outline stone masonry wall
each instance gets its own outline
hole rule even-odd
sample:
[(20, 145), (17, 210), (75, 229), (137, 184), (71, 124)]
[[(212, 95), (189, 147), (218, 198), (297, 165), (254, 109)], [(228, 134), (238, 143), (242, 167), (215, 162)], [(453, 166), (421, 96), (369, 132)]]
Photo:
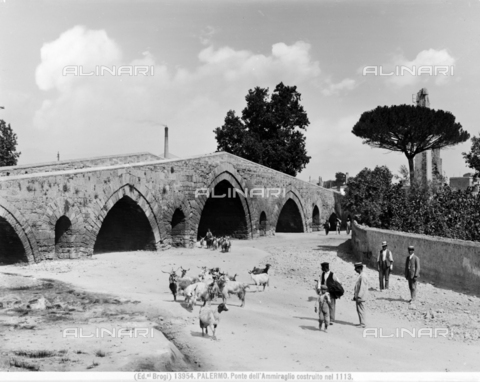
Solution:
[[(278, 217), (285, 202), (290, 198), (296, 203), (302, 218), (304, 232), (311, 232), (313, 208), (317, 206), (320, 213), (320, 221), (324, 220), (334, 211), (341, 213), (339, 203), (341, 195), (337, 193), (267, 168), (227, 153), (215, 153), (194, 158), (161, 160), (144, 163), (112, 166), (0, 177), (0, 216), (11, 224), (24, 246), (28, 261), (38, 261), (55, 258), (55, 225), (60, 217), (65, 216), (70, 220), (69, 245), (74, 247), (76, 251), (68, 251), (70, 258), (91, 256), (98, 233), (107, 214), (118, 200), (126, 196), (132, 199), (143, 211), (152, 228), (156, 248), (172, 242), (172, 217), (178, 208), (185, 216), (185, 236), (187, 246), (192, 246), (197, 239), (197, 231), (202, 211), (207, 199), (205, 195), (195, 195), (195, 190), (202, 188), (211, 189), (224, 180), (228, 181), (233, 187), (247, 193), (247, 197), (241, 196), (242, 206), (246, 216), (248, 236), (254, 238), (260, 235), (260, 214), (265, 211), (267, 232), (275, 229)], [(271, 187), (284, 189), (280, 197), (249, 197), (249, 190), (255, 187)]]
[[(407, 254), (407, 247), (412, 244), (415, 248), (415, 254), (420, 258), (420, 281), (426, 281), (433, 282), (440, 286), (461, 290), (472, 291), (478, 293), (480, 289), (480, 243), (400, 232), (377, 229), (354, 224), (352, 232), (352, 242), (357, 260), (371, 267), (376, 268), (376, 260), (381, 247), (382, 241), (387, 241), (394, 258), (394, 268), (393, 273), (403, 276)], [(376, 279), (373, 285), (378, 285)]]

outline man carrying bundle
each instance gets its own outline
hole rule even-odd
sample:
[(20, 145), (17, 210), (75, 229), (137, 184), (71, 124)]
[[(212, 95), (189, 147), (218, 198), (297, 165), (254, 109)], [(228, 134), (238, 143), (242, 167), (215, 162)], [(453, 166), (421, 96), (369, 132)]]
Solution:
[(316, 290), (317, 294), (321, 294), (322, 290), (328, 291), (330, 297), (330, 301), (329, 305), (330, 309), (330, 326), (335, 322), (335, 315), (336, 299), (340, 298), (343, 294), (344, 290), (338, 277), (330, 271), (328, 262), (323, 262), (321, 265), (322, 270), (322, 274), (320, 279), (317, 283)]

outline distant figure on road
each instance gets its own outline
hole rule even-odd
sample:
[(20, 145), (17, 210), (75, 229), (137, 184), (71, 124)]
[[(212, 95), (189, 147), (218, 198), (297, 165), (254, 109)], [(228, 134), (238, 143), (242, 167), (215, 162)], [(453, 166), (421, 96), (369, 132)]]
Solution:
[(324, 224), (325, 234), (328, 235), (330, 228), (330, 224), (328, 220), (328, 218)]
[(335, 322), (335, 317), (336, 299), (340, 297), (338, 294), (338, 285), (342, 290), (341, 294), (343, 294), (343, 289), (340, 282), (339, 278), (330, 271), (328, 262), (321, 263), (322, 274), (320, 279), (317, 284), (317, 294), (321, 294), (322, 290), (328, 291), (330, 296), (330, 301), (329, 305), (330, 311), (330, 326)]
[(342, 223), (340, 219), (338, 218), (337, 217), (337, 222), (336, 226), (337, 234), (340, 234), (341, 232), (341, 223)]
[(352, 224), (350, 216), (347, 217), (346, 226), (346, 231), (347, 235), (350, 234), (351, 228), (351, 224)]
[(414, 253), (414, 246), (410, 245), (408, 248), (409, 255), (406, 259), (405, 268), (405, 277), (408, 281), (410, 291), (411, 295), (410, 303), (414, 302), (416, 298), (417, 279), (420, 275), (420, 261), (418, 257)]
[(356, 303), (357, 312), (359, 319), (360, 323), (357, 327), (366, 328), (366, 318), (365, 303), (368, 298), (368, 281), (363, 271), (363, 263), (355, 263), (354, 266), (355, 271), (359, 274), (359, 276), (355, 285), (353, 301), (357, 302)]
[(210, 248), (212, 246), (213, 242), (213, 235), (210, 230), (211, 229), (208, 229), (205, 237), (206, 239), (207, 248)]
[(383, 240), (382, 244), (382, 248), (379, 252), (379, 254), (377, 257), (377, 267), (379, 274), (380, 287), (380, 291), (383, 291), (383, 289), (389, 289), (389, 277), (390, 273), (393, 268), (393, 256), (391, 251), (387, 247), (387, 242)]
[(320, 289), (320, 293), (318, 298), (315, 304), (315, 314), (318, 308), (319, 320), (319, 330), (323, 329), (322, 328), (322, 323), (324, 324), (324, 328), (325, 332), (327, 332), (330, 320), (330, 307), (331, 301), (329, 293), (324, 289)]

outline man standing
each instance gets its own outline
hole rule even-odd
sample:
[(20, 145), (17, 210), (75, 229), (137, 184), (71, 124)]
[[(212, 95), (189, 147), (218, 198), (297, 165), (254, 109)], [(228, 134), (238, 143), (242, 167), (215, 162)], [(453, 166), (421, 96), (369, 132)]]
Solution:
[(377, 268), (379, 273), (380, 287), (380, 291), (383, 291), (383, 289), (389, 289), (389, 277), (390, 273), (393, 268), (393, 256), (390, 250), (387, 249), (387, 241), (382, 241), (382, 247), (377, 258)]
[(359, 274), (359, 276), (355, 284), (353, 301), (357, 302), (356, 303), (356, 307), (359, 318), (360, 323), (357, 327), (366, 328), (366, 320), (365, 303), (368, 297), (368, 282), (366, 277), (363, 271), (363, 263), (355, 263), (354, 266), (355, 271)]
[(405, 277), (408, 281), (410, 291), (411, 295), (410, 303), (414, 303), (416, 296), (417, 279), (420, 275), (420, 261), (418, 257), (414, 253), (414, 246), (410, 245), (408, 248), (409, 255), (406, 259), (405, 270)]
[(328, 235), (330, 228), (330, 224), (328, 220), (328, 218), (324, 224), (325, 234)]
[(329, 269), (329, 262), (325, 262), (321, 264), (322, 272), (321, 278), (317, 284), (317, 294), (320, 294), (322, 290), (330, 292), (330, 301), (329, 305), (330, 311), (330, 326), (335, 322), (335, 315), (336, 301), (337, 297), (332, 288), (334, 282), (341, 283), (337, 276), (332, 273)]

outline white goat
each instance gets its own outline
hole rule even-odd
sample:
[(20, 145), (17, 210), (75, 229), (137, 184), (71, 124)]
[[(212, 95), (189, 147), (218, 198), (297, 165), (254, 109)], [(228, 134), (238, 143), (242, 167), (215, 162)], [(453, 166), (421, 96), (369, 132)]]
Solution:
[(239, 282), (230, 280), (223, 275), (219, 282), (219, 286), (221, 293), (222, 298), (224, 303), (226, 303), (226, 301), (230, 296), (231, 294), (235, 294), (240, 299), (241, 303), (241, 307), (244, 307), (245, 303), (246, 288), (249, 288), (249, 285), (244, 283)]
[(258, 291), (258, 287), (263, 285), (263, 292), (268, 284), (269, 287), (269, 277), (267, 273), (257, 274), (253, 274), (252, 271), (247, 272), (250, 274), (252, 279), (257, 287), (257, 293)]
[(188, 307), (193, 308), (193, 304), (194, 306), (198, 300), (202, 300), (204, 303), (204, 307), (207, 301), (211, 301), (219, 289), (217, 284), (214, 280), (212, 283), (198, 282), (190, 285), (186, 287), (185, 292), (185, 301)]
[(200, 326), (202, 330), (202, 336), (204, 336), (204, 328), (207, 335), (208, 335), (208, 328), (210, 328), (213, 333), (212, 338), (216, 340), (216, 329), (219, 323), (220, 319), (220, 313), (223, 311), (228, 311), (228, 307), (224, 303), (220, 303), (216, 308), (211, 306), (210, 304), (200, 308), (199, 316), (199, 320)]

